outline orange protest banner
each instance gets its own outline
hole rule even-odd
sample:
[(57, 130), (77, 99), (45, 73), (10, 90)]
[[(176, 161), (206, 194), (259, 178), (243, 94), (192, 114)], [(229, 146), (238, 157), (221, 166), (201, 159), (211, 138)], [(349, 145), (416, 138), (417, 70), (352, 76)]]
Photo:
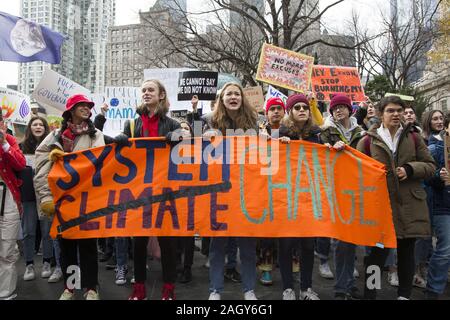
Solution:
[(317, 65), (313, 67), (311, 81), (311, 87), (316, 96), (319, 101), (330, 101), (333, 95), (337, 93), (345, 94), (354, 102), (359, 102), (366, 101), (363, 87), (361, 83), (358, 71), (356, 67), (349, 67), (327, 66)]
[(361, 245), (373, 246), (378, 243), (391, 248), (397, 246), (383, 165), (350, 147), (339, 153), (321, 145), (298, 141), (286, 145), (253, 137), (216, 138), (212, 143), (198, 138), (171, 147), (163, 141), (148, 138), (132, 139), (131, 146), (119, 147), (112, 145), (69, 154), (53, 165), (48, 181), (55, 200), (56, 214), (51, 231), (52, 237), (83, 238), (162, 235), (169, 236), (190, 236), (196, 234), (206, 236), (293, 237), (330, 237)]

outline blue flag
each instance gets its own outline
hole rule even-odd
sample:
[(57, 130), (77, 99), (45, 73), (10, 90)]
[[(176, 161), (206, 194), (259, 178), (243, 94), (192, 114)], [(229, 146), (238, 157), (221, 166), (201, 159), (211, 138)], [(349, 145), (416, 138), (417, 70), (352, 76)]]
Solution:
[(0, 11), (0, 61), (27, 62), (38, 61), (42, 61), (54, 64), (59, 64), (61, 60), (61, 47), (66, 37), (46, 27), (19, 17), (16, 17)]

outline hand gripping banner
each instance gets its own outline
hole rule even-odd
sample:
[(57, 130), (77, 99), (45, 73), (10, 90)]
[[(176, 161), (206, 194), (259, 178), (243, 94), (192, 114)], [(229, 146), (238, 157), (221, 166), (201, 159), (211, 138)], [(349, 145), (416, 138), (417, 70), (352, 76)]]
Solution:
[(85, 238), (141, 236), (191, 236), (195, 234), (206, 236), (286, 237), (330, 237), (360, 245), (370, 246), (381, 245), (392, 248), (397, 246), (384, 168), (382, 164), (349, 147), (339, 153), (324, 146), (301, 141), (293, 141), (289, 144), (279, 144), (277, 140), (268, 141), (251, 137), (216, 138), (211, 142), (197, 138), (172, 146), (161, 140), (149, 138), (131, 139), (129, 145), (120, 147), (114, 144), (68, 154), (54, 164), (48, 179), (54, 197), (56, 212), (51, 231), (52, 236), (74, 239)]

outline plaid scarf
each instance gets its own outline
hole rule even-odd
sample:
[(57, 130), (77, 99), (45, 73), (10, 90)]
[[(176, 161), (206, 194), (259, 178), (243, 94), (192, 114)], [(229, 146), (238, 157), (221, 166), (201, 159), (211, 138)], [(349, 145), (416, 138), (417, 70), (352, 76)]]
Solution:
[(74, 148), (74, 146), (75, 138), (80, 135), (87, 134), (89, 129), (88, 124), (85, 122), (80, 123), (82, 124), (77, 125), (73, 124), (70, 122), (68, 122), (68, 128), (63, 132), (61, 136), (63, 145), (64, 152), (72, 152)]

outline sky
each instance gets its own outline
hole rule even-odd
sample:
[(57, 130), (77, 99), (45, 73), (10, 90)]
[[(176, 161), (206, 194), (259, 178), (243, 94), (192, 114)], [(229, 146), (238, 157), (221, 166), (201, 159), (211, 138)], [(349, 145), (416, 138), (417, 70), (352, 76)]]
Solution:
[[(380, 9), (384, 7), (387, 1), (377, 0), (345, 0), (344, 2), (332, 8), (324, 15), (323, 19), (330, 27), (330, 31), (342, 33), (345, 31), (345, 19), (350, 19), (352, 8), (357, 9), (364, 21), (371, 21), (366, 25), (371, 26), (376, 26), (376, 21), (374, 18), (374, 12), (378, 13)], [(137, 23), (139, 22), (138, 14), (139, 10), (147, 11), (157, 0), (116, 0), (116, 25), (121, 25)], [(18, 64), (13, 62), (0, 62), (0, 87), (6, 87), (7, 84), (17, 84), (18, 72)], [(20, 0), (10, 0), (8, 1), (0, 1), (0, 10), (7, 13), (18, 16), (20, 9)], [(196, 11), (202, 7), (202, 0), (188, 0), (188, 11)], [(335, 0), (320, 0), (320, 4), (321, 10)]]

